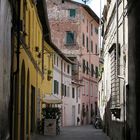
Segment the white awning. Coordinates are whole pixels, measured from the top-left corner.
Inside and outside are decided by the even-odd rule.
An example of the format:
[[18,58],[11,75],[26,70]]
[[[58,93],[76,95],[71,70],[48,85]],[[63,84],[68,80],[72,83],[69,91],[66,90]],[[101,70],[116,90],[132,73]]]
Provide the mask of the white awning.
[[53,95],[45,95],[45,96],[42,101],[43,103],[50,104],[62,104],[62,100],[57,97]]

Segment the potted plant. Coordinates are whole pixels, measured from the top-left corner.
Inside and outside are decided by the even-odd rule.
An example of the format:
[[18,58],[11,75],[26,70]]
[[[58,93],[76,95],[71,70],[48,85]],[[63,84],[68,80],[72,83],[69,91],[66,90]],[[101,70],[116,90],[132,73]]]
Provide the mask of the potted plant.
[[51,80],[53,78],[52,73],[52,71],[50,70],[48,70],[48,80]]

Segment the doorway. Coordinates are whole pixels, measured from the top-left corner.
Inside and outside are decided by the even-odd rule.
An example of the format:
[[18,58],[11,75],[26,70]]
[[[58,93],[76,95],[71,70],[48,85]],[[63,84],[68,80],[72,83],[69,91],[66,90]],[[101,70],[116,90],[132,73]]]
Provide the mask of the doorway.
[[72,105],[72,126],[75,126],[75,105]]
[[25,64],[23,60],[22,64],[21,73],[21,89],[20,94],[21,92],[20,101],[20,140],[24,140],[25,138],[24,131],[25,133]]

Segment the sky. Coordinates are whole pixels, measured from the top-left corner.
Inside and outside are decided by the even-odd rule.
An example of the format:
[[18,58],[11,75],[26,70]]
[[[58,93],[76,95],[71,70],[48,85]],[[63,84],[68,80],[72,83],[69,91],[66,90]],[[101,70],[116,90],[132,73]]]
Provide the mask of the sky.
[[[101,1],[101,9],[103,9],[104,4],[104,0],[93,0],[89,0],[87,3],[87,4],[98,16],[99,18],[100,16],[100,1]],[[73,0],[81,3],[83,3],[83,1],[81,0]],[[101,13],[102,13],[102,12],[101,11]]]

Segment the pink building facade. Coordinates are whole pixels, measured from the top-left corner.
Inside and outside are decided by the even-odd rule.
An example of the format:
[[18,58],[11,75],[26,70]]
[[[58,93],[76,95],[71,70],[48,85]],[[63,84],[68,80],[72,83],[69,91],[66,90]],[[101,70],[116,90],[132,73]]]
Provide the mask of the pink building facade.
[[80,113],[80,124],[89,124],[92,120],[97,114],[98,108],[97,98],[98,88],[98,78],[99,56],[98,35],[99,19],[95,13],[86,5],[75,2],[68,0],[60,1],[62,0],[46,0],[47,2],[47,7],[49,23],[50,23],[51,35],[53,43],[60,48],[63,53],[73,61],[75,62],[75,65],[73,65],[72,70],[72,81],[76,84],[78,88],[77,93],[80,98],[80,104],[78,108],[78,109]]

